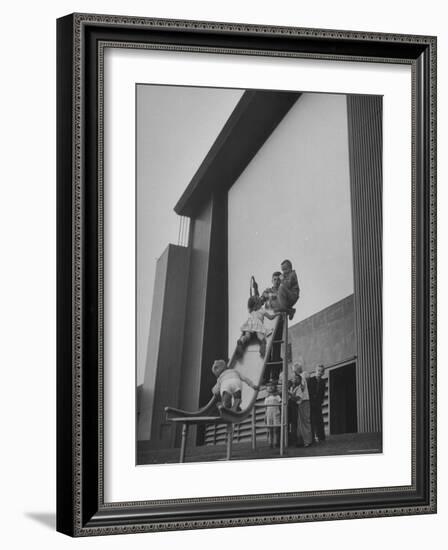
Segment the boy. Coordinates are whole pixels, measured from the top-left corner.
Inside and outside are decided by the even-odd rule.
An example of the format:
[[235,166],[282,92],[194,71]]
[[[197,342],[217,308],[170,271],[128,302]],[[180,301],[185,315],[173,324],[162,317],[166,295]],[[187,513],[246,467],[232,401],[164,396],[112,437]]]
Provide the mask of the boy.
[[226,362],[223,360],[216,360],[212,366],[212,371],[218,381],[212,389],[212,393],[221,396],[221,401],[224,407],[236,411],[240,410],[241,399],[242,381],[258,392],[259,387],[253,384],[252,381],[240,374],[239,372],[232,368],[228,368]]
[[277,298],[276,311],[283,311],[287,313],[290,320],[293,319],[296,309],[292,307],[297,301],[299,297],[300,291],[296,272],[292,268],[292,264],[290,260],[285,260],[281,263],[282,275],[282,280],[277,293]]

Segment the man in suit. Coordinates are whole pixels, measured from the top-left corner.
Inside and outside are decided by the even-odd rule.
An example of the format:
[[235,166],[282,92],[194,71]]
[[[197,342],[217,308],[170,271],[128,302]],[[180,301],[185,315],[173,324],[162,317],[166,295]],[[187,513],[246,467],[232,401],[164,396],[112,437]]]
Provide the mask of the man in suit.
[[325,395],[325,389],[326,385],[323,378],[324,370],[324,365],[319,365],[316,369],[315,377],[311,377],[309,380],[308,385],[310,401],[311,421],[312,432],[313,434],[313,439],[320,442],[325,440],[324,422],[322,412],[322,405]]
[[293,385],[289,392],[290,400],[296,403],[297,409],[297,444],[299,447],[303,440],[304,447],[308,447],[313,443],[310,415],[310,401],[306,375],[303,371],[303,366],[297,363],[293,366],[294,376]]

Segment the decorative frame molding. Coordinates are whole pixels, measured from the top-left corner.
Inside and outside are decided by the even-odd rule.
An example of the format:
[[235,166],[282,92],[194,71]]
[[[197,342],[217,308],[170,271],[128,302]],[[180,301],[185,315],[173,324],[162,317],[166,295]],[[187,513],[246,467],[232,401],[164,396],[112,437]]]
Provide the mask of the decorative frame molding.
[[[436,512],[436,60],[436,37],[361,32],[85,14],[74,14],[58,20],[58,168],[58,451],[57,530],[73,536],[85,536],[169,530],[375,517]],[[172,500],[112,503],[104,503],[102,450],[103,342],[103,210],[102,139],[103,117],[103,48],[110,46],[126,48],[145,48],[197,52],[409,64],[412,68],[412,239],[413,261],[412,284],[413,339],[412,362],[412,486],[401,487]],[[85,315],[87,306],[97,314]]]

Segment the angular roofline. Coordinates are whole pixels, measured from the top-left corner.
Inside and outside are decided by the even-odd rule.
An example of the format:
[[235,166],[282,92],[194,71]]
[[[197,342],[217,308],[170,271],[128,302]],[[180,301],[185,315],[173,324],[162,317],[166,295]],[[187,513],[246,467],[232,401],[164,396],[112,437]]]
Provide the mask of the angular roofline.
[[280,91],[248,90],[242,96],[195,174],[180,198],[174,208],[176,213],[183,216],[193,217],[205,200],[217,191],[228,191],[297,100],[301,96],[301,92]]

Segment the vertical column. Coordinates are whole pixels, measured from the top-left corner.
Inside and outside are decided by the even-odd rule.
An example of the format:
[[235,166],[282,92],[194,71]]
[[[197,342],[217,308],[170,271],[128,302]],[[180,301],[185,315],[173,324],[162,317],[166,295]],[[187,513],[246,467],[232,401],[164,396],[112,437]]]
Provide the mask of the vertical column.
[[[203,341],[201,359],[201,376],[200,383],[199,404],[205,403],[211,398],[210,389],[217,382],[211,371],[211,365],[215,359],[227,359],[228,349],[228,206],[227,191],[216,191],[212,197],[212,209],[210,233],[210,241],[205,300]],[[197,443],[204,444],[204,426],[198,426]]]
[[[215,359],[226,358],[228,347],[228,309],[227,236],[227,192],[216,192],[194,217],[192,221],[190,240],[190,267],[182,369],[182,376],[179,393],[179,407],[188,410],[195,410],[211,398],[210,390],[216,381],[211,371],[211,365]],[[189,432],[190,444],[203,444],[205,439],[204,426],[192,426]]]
[[[212,214],[212,203],[210,199],[192,219],[190,235],[190,261],[188,279],[187,299],[183,353],[182,360],[182,368],[178,399],[179,407],[186,410],[196,410],[200,404],[199,392],[201,383],[201,370],[202,352],[204,341],[206,298],[207,281],[211,238]],[[192,443],[196,438],[196,427],[192,425],[188,435]]]
[[183,339],[186,309],[189,255],[188,248],[173,245],[169,245],[157,261],[150,329],[147,351],[145,375],[137,435],[139,440],[151,440],[152,448],[168,448],[174,445],[175,432],[173,424],[165,422],[164,406],[178,406],[178,398],[183,358]]
[[347,96],[348,131],[353,241],[355,322],[357,341],[357,367],[356,378],[358,431],[363,432],[381,431],[382,422],[382,142],[382,96]]

